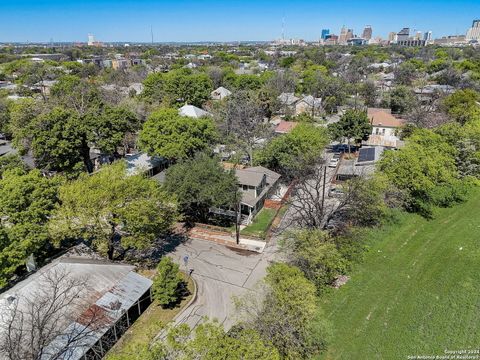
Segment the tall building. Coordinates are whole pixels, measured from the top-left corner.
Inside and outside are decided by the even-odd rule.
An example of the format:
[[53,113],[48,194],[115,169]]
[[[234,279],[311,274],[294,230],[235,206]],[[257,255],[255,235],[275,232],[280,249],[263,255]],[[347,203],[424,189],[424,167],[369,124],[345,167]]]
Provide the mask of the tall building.
[[432,40],[432,31],[428,31],[424,33],[423,39],[428,43],[430,43]]
[[327,35],[331,34],[330,33],[330,30],[328,29],[322,29],[321,35],[321,39],[324,40],[326,39]]
[[88,34],[88,46],[93,46],[95,43],[95,39],[94,35],[90,34]]
[[344,25],[341,29],[341,30],[338,41],[339,41],[340,44],[346,44],[347,40],[347,29]]
[[410,33],[410,28],[403,28],[401,31],[396,34],[395,38],[395,42],[406,41],[409,39]]
[[469,41],[473,40],[480,41],[480,20],[477,19],[472,21],[472,26],[467,32],[466,36],[466,40]]
[[363,31],[362,38],[368,41],[369,40],[372,38],[372,27],[369,25],[367,25],[364,29]]
[[396,35],[396,33],[394,32],[390,32],[388,35],[388,40],[390,43],[395,41]]
[[354,34],[353,29],[348,29],[346,36],[346,41],[349,42],[347,41],[355,37]]

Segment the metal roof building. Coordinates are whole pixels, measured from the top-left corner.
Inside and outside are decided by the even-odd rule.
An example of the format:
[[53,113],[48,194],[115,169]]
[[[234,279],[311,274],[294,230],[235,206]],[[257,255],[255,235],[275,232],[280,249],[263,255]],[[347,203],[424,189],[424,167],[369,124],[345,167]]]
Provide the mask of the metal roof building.
[[[58,323],[58,333],[43,350],[41,360],[60,359],[67,360],[94,360],[101,359],[135,320],[139,317],[152,301],[150,289],[152,285],[152,281],[134,272],[134,266],[110,262],[100,257],[84,246],[74,248],[69,252],[53,261],[7,291],[0,295],[0,317],[8,318],[12,299],[18,301],[18,308],[26,307],[29,301],[34,300],[41,292],[43,284],[42,279],[46,274],[60,271],[64,271],[67,277],[85,279],[86,285],[79,295],[80,300],[71,303]],[[0,336],[5,336],[4,330],[0,330]]]

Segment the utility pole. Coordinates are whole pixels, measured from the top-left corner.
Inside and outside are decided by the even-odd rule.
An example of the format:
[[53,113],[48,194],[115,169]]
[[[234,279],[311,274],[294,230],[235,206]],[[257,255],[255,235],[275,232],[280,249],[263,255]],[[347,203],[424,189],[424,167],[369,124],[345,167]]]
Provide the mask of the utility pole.
[[153,26],[151,26],[151,42],[152,46],[154,42],[153,30]]
[[323,178],[322,196],[322,218],[324,215],[324,208],[325,198],[326,180],[326,169],[327,171],[326,161],[323,165],[323,171],[324,169]]
[[240,231],[240,227],[239,223],[241,215],[240,206],[241,206],[239,201],[238,200],[238,189],[236,189],[235,196],[235,224],[236,238],[236,242],[237,246],[239,243]]

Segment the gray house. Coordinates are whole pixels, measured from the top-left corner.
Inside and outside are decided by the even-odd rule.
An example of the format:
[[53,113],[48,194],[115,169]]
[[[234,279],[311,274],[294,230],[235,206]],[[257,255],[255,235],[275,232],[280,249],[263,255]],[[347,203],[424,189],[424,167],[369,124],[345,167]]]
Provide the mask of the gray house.
[[247,215],[251,218],[256,215],[263,206],[266,199],[276,193],[279,180],[282,175],[261,166],[242,169],[237,169],[236,174],[239,188],[242,192],[241,209],[242,214]]

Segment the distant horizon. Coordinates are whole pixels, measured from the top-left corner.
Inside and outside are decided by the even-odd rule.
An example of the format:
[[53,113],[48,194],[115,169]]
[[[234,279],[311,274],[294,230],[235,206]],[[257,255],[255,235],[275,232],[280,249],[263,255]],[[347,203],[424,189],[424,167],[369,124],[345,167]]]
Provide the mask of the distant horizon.
[[81,1],[63,0],[23,0],[15,2],[0,1],[0,12],[2,19],[0,26],[0,43],[67,43],[86,42],[88,34],[93,34],[97,41],[108,43],[151,43],[152,32],[155,43],[198,43],[265,42],[281,38],[283,34],[286,39],[295,38],[311,42],[319,39],[322,29],[329,29],[330,33],[339,34],[342,26],[354,29],[354,34],[361,35],[365,25],[372,25],[373,37],[387,38],[389,32],[397,32],[404,27],[410,27],[411,31],[432,31],[434,39],[445,36],[465,34],[475,18],[480,18],[480,0],[438,1],[428,0],[422,1],[405,0],[401,3],[375,0],[333,2],[308,0],[294,3],[284,0],[267,0],[263,1],[245,0],[241,2],[223,2],[212,0],[197,1],[189,0],[166,1],[142,0],[87,0]]

